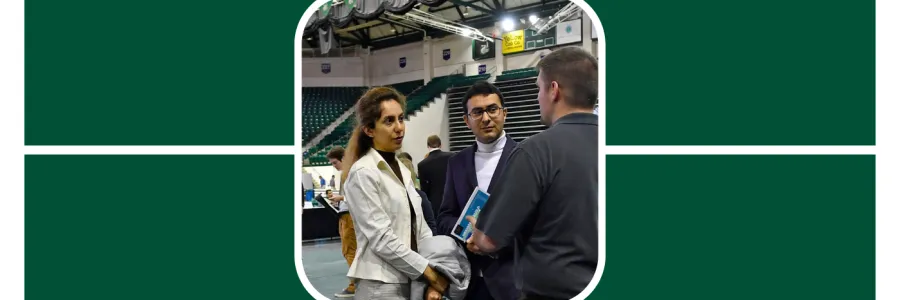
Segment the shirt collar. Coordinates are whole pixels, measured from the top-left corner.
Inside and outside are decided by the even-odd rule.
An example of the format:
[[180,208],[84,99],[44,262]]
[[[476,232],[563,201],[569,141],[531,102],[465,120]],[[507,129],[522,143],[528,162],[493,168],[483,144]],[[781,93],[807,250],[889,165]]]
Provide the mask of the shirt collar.
[[482,143],[476,140],[477,148],[477,152],[488,153],[495,152],[504,148],[507,138],[505,132],[506,131],[502,131],[500,137],[493,142],[488,144]]
[[[371,156],[375,163],[375,167],[383,171],[393,174],[393,171],[386,160],[382,156],[373,146],[365,156]],[[408,185],[410,181],[410,175],[404,169],[406,168],[399,162],[398,158],[397,162],[403,176],[403,184]],[[394,155],[395,159],[397,154],[395,151]]]
[[[389,170],[390,168],[387,162],[381,154],[373,147],[371,148],[370,148],[366,155],[367,156],[371,156],[374,161],[376,166],[380,169],[384,169]],[[396,155],[396,153],[393,154]]]
[[559,118],[551,127],[560,124],[589,124],[598,125],[599,120],[599,116],[592,113],[585,113],[578,112],[574,113],[570,113],[564,116]]

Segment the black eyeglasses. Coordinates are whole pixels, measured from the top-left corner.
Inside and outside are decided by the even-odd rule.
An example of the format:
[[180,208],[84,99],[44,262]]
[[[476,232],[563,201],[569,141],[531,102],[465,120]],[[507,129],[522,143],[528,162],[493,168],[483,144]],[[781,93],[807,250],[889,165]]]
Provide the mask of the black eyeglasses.
[[492,118],[498,116],[500,111],[505,110],[505,108],[500,107],[496,106],[492,106],[485,109],[474,109],[471,113],[465,114],[470,118],[475,119],[481,119],[486,112],[490,118]]

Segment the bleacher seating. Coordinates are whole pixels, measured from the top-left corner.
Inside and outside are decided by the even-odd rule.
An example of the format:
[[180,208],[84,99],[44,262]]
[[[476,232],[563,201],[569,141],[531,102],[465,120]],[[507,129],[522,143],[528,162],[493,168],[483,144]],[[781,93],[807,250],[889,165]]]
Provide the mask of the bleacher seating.
[[424,80],[417,80],[413,81],[406,82],[389,85],[405,96],[411,95],[415,90],[425,85]]
[[316,146],[310,148],[308,151],[309,166],[316,166],[329,165],[328,159],[326,156],[328,152],[333,147],[337,145],[344,146],[347,144],[355,121],[355,114],[353,114],[325,136]]
[[339,116],[352,107],[355,102],[364,90],[364,87],[304,87],[302,90],[302,108],[303,112],[302,125],[302,136],[303,141],[311,140],[329,125],[333,123]]
[[474,82],[488,79],[492,76],[489,74],[483,74],[481,75],[477,75],[460,78],[456,80],[452,83],[452,87],[465,87],[467,88],[471,86]]
[[451,75],[447,76],[435,77],[428,84],[417,90],[407,95],[407,108],[406,112],[408,117],[415,115],[416,112],[420,111],[423,107],[431,102],[436,97],[442,93],[456,80],[464,78],[462,75]]
[[538,74],[537,70],[533,68],[523,68],[519,69],[504,71],[501,75],[497,76],[496,81],[506,81],[515,79],[532,77],[536,77]]
[[[407,96],[407,117],[411,116],[422,109],[450,87],[462,86],[463,91],[476,81],[489,79],[490,74],[473,76],[452,75],[437,77],[433,79],[427,84],[423,86],[423,81],[413,81],[389,85],[397,90]],[[345,146],[349,140],[355,120],[355,114],[351,116],[326,135],[320,142],[306,150],[306,154],[304,158],[308,160],[304,164],[307,166],[325,166],[330,164],[325,156],[332,147],[340,145]],[[326,127],[332,123],[327,123],[322,128]]]
[[[537,100],[538,88],[536,84],[537,71],[532,68],[505,71],[497,77],[494,83],[503,94],[505,101],[504,105],[507,109],[507,116],[504,129],[508,135],[517,141],[521,141],[546,129],[544,125],[540,124],[540,112]],[[448,91],[450,126],[450,151],[458,151],[472,145],[475,139],[474,134],[467,128],[463,119],[462,98],[464,94],[474,81],[474,80],[464,85],[456,85]]]

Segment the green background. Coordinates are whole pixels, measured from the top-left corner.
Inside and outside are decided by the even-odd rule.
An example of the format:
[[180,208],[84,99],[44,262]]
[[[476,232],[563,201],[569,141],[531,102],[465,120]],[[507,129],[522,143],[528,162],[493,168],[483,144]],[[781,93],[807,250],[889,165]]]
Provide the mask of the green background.
[[210,0],[164,1],[76,1],[26,0],[25,25],[25,144],[33,145],[293,145],[294,61],[293,38],[303,11],[309,4],[305,1],[214,1]]
[[589,1],[599,15],[606,35],[607,91],[607,144],[620,145],[873,145],[875,141],[875,1],[828,0],[750,1],[617,1]]
[[702,156],[611,156],[607,157],[606,248],[606,268],[595,293],[596,299],[691,299],[698,300],[731,299],[875,299],[875,156]]
[[294,267],[293,156],[205,156],[26,156],[26,199],[25,292],[28,299],[295,299],[307,296]]

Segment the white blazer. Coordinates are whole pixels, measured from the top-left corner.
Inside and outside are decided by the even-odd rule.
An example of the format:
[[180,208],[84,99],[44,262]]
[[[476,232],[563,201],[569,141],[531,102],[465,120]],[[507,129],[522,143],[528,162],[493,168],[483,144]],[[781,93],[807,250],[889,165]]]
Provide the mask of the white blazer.
[[347,276],[353,278],[371,280],[387,283],[407,283],[420,277],[428,265],[428,260],[412,250],[409,244],[411,237],[411,219],[407,197],[411,202],[416,215],[416,238],[420,241],[433,235],[424,219],[421,206],[421,198],[415,189],[409,170],[399,161],[403,182],[398,179],[387,163],[376,150],[372,149],[354,163],[349,171],[344,190],[352,219],[354,224],[357,242],[357,251]]

